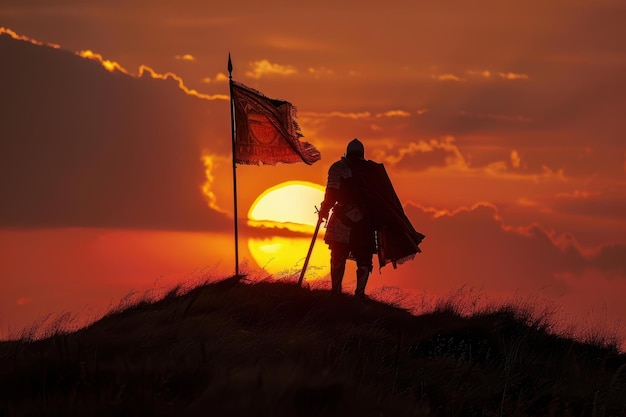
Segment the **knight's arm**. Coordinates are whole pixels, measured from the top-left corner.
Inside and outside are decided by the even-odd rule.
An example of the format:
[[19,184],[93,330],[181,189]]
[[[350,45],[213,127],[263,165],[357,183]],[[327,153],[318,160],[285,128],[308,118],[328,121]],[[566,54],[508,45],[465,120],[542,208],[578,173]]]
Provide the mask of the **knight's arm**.
[[324,200],[321,204],[320,215],[323,219],[329,218],[328,217],[330,209],[334,206],[338,199],[339,189],[327,187],[326,190]]
[[341,179],[342,173],[340,164],[336,163],[331,166],[329,170],[327,183],[324,200],[321,204],[320,217],[324,219],[328,218],[330,209],[335,205],[339,198],[339,191],[341,184]]

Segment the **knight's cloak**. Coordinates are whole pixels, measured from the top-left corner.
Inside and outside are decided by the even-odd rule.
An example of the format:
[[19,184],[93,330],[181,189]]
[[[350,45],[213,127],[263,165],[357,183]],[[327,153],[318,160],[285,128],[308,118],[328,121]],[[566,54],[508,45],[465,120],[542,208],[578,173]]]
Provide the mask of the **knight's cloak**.
[[419,245],[426,236],[416,231],[406,215],[383,164],[368,160],[363,160],[351,165],[352,173],[358,189],[362,191],[363,202],[368,211],[377,234],[377,251],[380,269],[390,262],[395,269],[397,265],[412,259],[416,254],[421,252]]

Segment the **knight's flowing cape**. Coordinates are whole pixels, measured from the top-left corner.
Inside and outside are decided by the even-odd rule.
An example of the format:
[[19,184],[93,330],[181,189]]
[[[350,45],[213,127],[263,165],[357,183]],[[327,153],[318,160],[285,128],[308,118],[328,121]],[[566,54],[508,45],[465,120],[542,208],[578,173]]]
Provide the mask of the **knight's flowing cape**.
[[419,245],[425,236],[415,230],[406,215],[398,197],[383,165],[369,160],[351,164],[352,173],[358,187],[363,193],[364,202],[369,211],[377,233],[377,249],[380,269],[389,262],[396,268],[397,265],[414,258],[415,254],[421,252]]

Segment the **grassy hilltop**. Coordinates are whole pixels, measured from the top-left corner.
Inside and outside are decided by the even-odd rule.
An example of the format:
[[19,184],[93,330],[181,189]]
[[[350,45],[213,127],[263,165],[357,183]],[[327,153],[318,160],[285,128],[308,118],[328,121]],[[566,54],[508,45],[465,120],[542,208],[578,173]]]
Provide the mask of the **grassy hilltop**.
[[233,278],[183,292],[174,290],[159,301],[143,301],[111,313],[86,328],[70,333],[60,332],[45,339],[0,342],[0,416],[56,415],[61,416],[461,416],[626,416],[626,356],[608,343],[585,343],[546,332],[547,324],[517,307],[505,307],[464,317],[448,305],[418,317],[396,306],[371,300],[360,302],[349,295],[331,296],[328,291],[302,288],[290,283],[272,282],[243,283]]

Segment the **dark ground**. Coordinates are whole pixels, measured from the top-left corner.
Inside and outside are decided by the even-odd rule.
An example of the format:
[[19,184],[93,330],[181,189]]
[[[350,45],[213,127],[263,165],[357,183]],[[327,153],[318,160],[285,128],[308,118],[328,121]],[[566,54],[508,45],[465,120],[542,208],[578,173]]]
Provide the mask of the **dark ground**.
[[47,339],[0,342],[0,416],[355,416],[626,416],[626,356],[605,340],[586,343],[548,333],[549,324],[520,307],[507,306],[463,318],[450,304],[428,314],[417,316],[395,306],[375,301],[360,302],[350,295],[331,296],[328,291],[301,288],[294,284],[277,282],[244,283],[232,278],[186,291],[174,290],[159,302],[141,301],[112,313],[88,327],[69,334],[55,328]]

